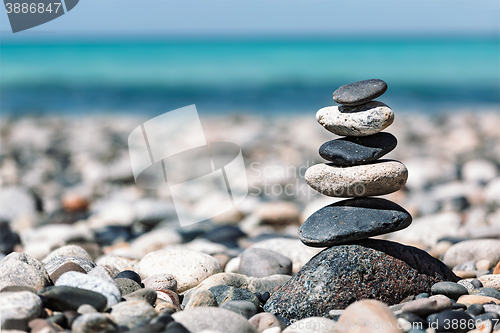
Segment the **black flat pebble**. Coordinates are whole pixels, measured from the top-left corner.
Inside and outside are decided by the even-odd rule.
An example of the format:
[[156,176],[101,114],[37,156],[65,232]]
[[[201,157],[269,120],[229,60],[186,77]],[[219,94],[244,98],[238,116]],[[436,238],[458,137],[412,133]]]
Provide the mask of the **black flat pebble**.
[[39,295],[45,297],[47,301],[44,306],[52,310],[59,311],[74,310],[76,311],[82,304],[88,304],[94,307],[97,311],[101,312],[106,308],[107,302],[107,298],[101,294],[93,291],[67,286],[54,286],[43,289],[39,293]]
[[340,87],[333,93],[333,97],[334,101],[340,104],[350,106],[354,106],[363,104],[368,102],[380,96],[386,92],[387,88],[387,84],[383,80],[377,79],[370,79],[347,84]]
[[379,198],[356,198],[341,201],[322,208],[314,213],[303,223],[299,229],[299,238],[306,245],[314,247],[324,247],[338,245],[357,240],[364,239],[369,237],[388,233],[403,229],[410,225],[412,220],[411,215],[400,206],[388,200]]
[[320,146],[319,151],[320,156],[327,160],[332,162],[340,166],[350,166],[364,164],[372,162],[382,157],[394,149],[397,144],[397,140],[391,133],[381,132],[373,135],[358,137],[345,137],[338,139],[329,141]]
[[141,285],[141,281],[142,283],[140,276],[135,272],[130,270],[126,270],[119,273],[115,276],[115,279],[122,278],[126,278],[134,281]]

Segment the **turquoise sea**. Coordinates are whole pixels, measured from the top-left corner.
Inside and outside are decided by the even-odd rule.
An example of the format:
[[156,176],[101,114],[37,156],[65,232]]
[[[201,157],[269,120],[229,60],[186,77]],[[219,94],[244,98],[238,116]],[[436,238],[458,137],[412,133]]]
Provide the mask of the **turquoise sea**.
[[188,39],[137,39],[129,40],[91,39],[13,42],[2,40],[0,52],[0,111],[4,114],[21,116],[30,113],[38,114],[137,113],[156,114],[191,104],[196,104],[200,113],[254,113],[259,114],[316,112],[321,107],[334,104],[330,94],[340,85],[364,79],[377,78],[385,80],[389,87],[382,100],[398,111],[433,113],[458,110],[500,109],[500,46],[498,37],[471,38],[419,37],[397,38],[280,39]]

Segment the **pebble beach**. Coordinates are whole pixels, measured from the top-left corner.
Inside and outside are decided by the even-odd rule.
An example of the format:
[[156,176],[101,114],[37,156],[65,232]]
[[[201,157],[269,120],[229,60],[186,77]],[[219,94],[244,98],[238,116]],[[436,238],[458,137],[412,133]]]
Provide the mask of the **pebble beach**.
[[[129,133],[148,118],[125,116],[30,117],[3,119],[0,126],[0,230],[0,296],[2,332],[191,332],[218,333],[255,332],[275,333],[286,332],[487,332],[500,331],[500,209],[500,113],[496,110],[464,110],[431,115],[392,110],[382,102],[386,86],[376,86],[375,92],[361,90],[362,99],[352,101],[342,95],[335,100],[342,106],[322,108],[317,114],[258,116],[240,114],[203,116],[201,122],[207,141],[236,143],[242,150],[249,194],[236,208],[207,220],[181,227],[168,185],[151,191],[135,185],[127,144]],[[217,195],[200,195],[201,189],[183,193],[191,215],[199,216],[219,203]],[[375,115],[375,125],[356,118],[364,107]],[[343,214],[345,206],[356,211],[334,222],[325,218],[324,208],[330,215]],[[357,144],[367,149],[364,156],[344,152]],[[353,117],[336,128],[336,121],[347,114]],[[363,194],[349,187],[354,183],[362,184]],[[376,219],[392,220],[392,224],[379,224]],[[363,220],[364,209],[370,210],[370,217]]]

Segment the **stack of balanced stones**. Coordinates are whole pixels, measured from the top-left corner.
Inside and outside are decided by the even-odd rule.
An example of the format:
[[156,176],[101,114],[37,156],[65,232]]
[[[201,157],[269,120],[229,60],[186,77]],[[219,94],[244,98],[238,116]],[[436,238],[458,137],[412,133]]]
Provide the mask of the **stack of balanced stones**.
[[354,198],[334,203],[322,208],[311,215],[299,229],[299,238],[305,245],[316,247],[330,247],[379,235],[385,234],[406,228],[411,224],[412,219],[410,214],[400,206],[386,199],[370,197],[392,193],[402,188],[406,182],[408,174],[406,167],[399,161],[381,158],[396,147],[398,140],[391,134],[382,131],[394,122],[394,113],[386,104],[373,100],[383,94],[387,89],[387,84],[383,80],[371,79],[344,85],[334,92],[333,100],[341,105],[322,108],[316,114],[317,121],[327,130],[342,137],[325,143],[319,148],[319,153],[328,163],[314,165],[306,171],[305,179],[309,186],[325,195],[333,197]]

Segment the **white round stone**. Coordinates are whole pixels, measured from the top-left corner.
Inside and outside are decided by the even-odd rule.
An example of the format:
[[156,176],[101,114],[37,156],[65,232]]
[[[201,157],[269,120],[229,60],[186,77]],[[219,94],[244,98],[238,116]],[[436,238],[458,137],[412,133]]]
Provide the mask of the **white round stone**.
[[378,133],[393,123],[394,119],[394,112],[386,104],[376,101],[357,106],[331,106],[320,109],[316,114],[317,121],[327,130],[335,134],[343,136],[366,136]]
[[214,274],[223,272],[222,267],[218,260],[211,256],[197,251],[181,250],[159,250],[147,254],[139,263],[137,267],[137,272],[143,279],[160,274],[171,274],[177,281],[177,292],[181,293],[198,285],[201,281]]
[[346,167],[339,167],[330,163],[324,164],[319,164],[309,167],[305,174],[305,179],[308,185],[317,191],[325,195],[335,197],[359,197],[383,195],[394,192],[402,188],[406,182],[409,173],[403,163],[393,160],[377,160],[379,161],[369,164]]

